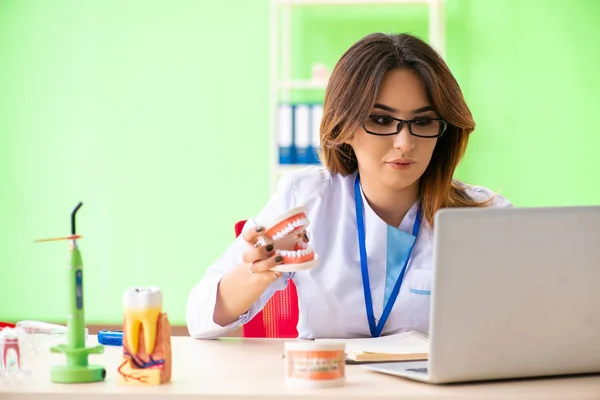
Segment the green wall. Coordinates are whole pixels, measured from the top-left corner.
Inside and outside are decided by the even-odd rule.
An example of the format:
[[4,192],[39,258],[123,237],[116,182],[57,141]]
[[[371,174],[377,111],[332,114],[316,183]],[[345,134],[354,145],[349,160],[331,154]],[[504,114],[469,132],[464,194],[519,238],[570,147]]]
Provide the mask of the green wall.
[[82,200],[78,229],[84,237],[80,242],[85,268],[85,292],[87,321],[95,323],[120,322],[122,313],[121,295],[128,286],[158,284],[164,289],[165,306],[174,324],[184,323],[184,309],[188,291],[209,263],[216,258],[233,235],[233,223],[255,212],[268,199],[268,118],[267,99],[268,73],[268,1],[203,2],[199,1],[157,1],[3,0],[0,4],[0,224],[0,261],[3,273],[0,294],[0,320],[34,318],[63,321],[66,315],[66,280],[67,242],[32,244],[32,239],[69,234],[70,212]]
[[[183,324],[187,293],[233,238],[233,222],[255,213],[268,198],[268,105],[269,0],[194,1],[151,1],[5,0],[0,3],[0,266],[0,320],[39,319],[62,322],[65,318],[67,242],[32,244],[33,239],[68,234],[70,212],[79,200],[84,202],[78,224],[85,267],[86,314],[89,323],[120,323],[122,294],[128,286],[158,284],[165,293],[165,308],[174,324]],[[447,58],[474,113],[477,129],[457,177],[499,190],[520,206],[600,204],[599,161],[592,156],[600,146],[600,137],[594,121],[597,94],[600,90],[600,60],[595,39],[600,35],[600,2],[592,0],[554,1],[520,0],[447,0]],[[426,8],[387,6],[380,9],[309,7],[294,14],[294,43],[294,77],[306,77],[314,59],[331,66],[350,44],[370,31],[407,31],[427,37]],[[296,99],[320,99],[323,92],[295,93]]]
[[457,175],[471,182],[483,184],[500,191],[520,206],[555,206],[600,204],[600,160],[597,156],[600,145],[600,129],[594,120],[600,91],[600,53],[597,46],[600,33],[600,2],[596,0],[493,0],[450,1],[451,35],[448,53],[449,63],[454,69],[476,120],[477,128],[470,144],[469,152]]

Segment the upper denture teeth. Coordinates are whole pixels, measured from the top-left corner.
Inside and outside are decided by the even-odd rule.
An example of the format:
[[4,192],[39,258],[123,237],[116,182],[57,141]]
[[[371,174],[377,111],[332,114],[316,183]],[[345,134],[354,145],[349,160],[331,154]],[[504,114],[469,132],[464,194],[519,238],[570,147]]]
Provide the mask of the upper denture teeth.
[[308,221],[305,217],[301,217],[289,223],[272,237],[273,240],[278,240],[282,238],[297,228],[301,226],[307,225]]

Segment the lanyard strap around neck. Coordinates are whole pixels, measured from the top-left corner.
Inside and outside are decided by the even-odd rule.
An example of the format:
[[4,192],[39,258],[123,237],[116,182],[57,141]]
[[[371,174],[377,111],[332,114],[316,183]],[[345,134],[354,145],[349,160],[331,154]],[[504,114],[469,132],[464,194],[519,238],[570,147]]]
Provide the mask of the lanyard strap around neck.
[[421,223],[421,216],[420,209],[417,213],[413,227],[412,234],[415,238],[411,247],[407,258],[397,279],[388,301],[385,305],[379,322],[376,325],[374,314],[369,280],[366,247],[364,217],[364,207],[361,192],[359,175],[357,174],[354,187],[355,196],[356,216],[360,257],[363,286],[366,310],[370,330],[373,337],[379,337],[390,314],[399,292],[414,245],[416,241]]

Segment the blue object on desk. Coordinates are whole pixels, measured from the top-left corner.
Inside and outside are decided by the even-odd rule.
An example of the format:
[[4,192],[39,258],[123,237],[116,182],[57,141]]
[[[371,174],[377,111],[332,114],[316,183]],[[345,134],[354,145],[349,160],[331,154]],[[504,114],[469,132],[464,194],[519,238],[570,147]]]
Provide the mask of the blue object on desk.
[[122,346],[123,332],[122,330],[112,331],[106,330],[102,330],[98,332],[97,336],[99,344],[114,346]]

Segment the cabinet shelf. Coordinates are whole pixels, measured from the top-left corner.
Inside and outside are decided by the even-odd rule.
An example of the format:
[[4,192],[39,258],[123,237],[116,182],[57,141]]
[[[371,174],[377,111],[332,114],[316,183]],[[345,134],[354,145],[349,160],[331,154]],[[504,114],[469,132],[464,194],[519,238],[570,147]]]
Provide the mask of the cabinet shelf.
[[320,89],[324,90],[327,86],[327,82],[320,81],[306,80],[293,80],[289,81],[281,81],[276,85],[280,89]]
[[398,4],[428,4],[436,2],[438,0],[275,0],[276,3],[282,5],[362,5]]
[[279,175],[289,172],[291,172],[312,166],[320,166],[320,164],[278,164],[275,170],[276,174]]

